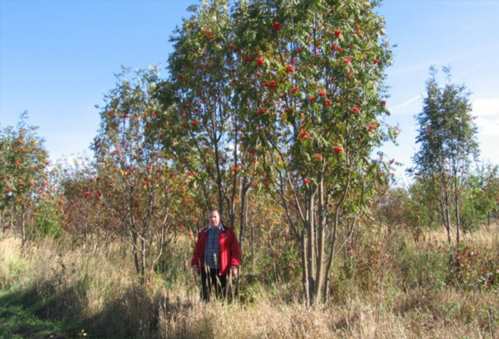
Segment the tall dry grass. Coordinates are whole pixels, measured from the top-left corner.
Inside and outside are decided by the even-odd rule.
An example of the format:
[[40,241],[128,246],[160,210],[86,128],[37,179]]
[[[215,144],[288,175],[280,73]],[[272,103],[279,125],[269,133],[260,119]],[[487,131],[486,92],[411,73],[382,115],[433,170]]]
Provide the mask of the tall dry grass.
[[[65,241],[44,240],[30,245],[22,251],[20,242],[15,237],[7,236],[0,240],[0,288],[11,293],[30,291],[33,302],[44,305],[38,315],[73,322],[85,330],[89,337],[100,338],[376,338],[484,338],[499,337],[499,294],[497,288],[485,289],[462,289],[457,286],[447,286],[436,288],[422,284],[409,287],[398,282],[401,272],[395,263],[396,259],[385,253],[390,251],[390,243],[381,243],[381,249],[369,252],[373,256],[380,255],[378,266],[384,268],[383,279],[378,278],[379,271],[360,272],[348,279],[337,276],[333,288],[336,296],[326,305],[314,308],[306,308],[299,301],[299,290],[294,301],[279,294],[279,290],[257,283],[242,293],[252,293],[251,302],[214,303],[205,304],[199,300],[197,284],[193,280],[186,261],[171,260],[181,267],[182,276],[170,281],[160,274],[147,287],[138,286],[126,245],[119,242],[103,244],[96,240],[90,241],[83,246],[73,247],[69,239]],[[487,250],[499,251],[497,233],[491,229],[483,229],[467,236],[470,242]],[[434,232],[422,242],[408,241],[407,253],[439,248],[446,240],[445,234]],[[361,284],[356,280],[369,279],[368,274],[377,279],[370,285]],[[382,231],[370,239],[386,238]],[[365,259],[368,266],[374,263]]]
[[[463,243],[476,245],[483,248],[492,249],[499,244],[499,223],[492,223],[489,225],[484,225],[477,230],[472,232],[465,232],[461,235]],[[425,242],[434,243],[447,243],[447,232],[442,228],[436,230],[432,230],[425,232],[423,237]],[[453,240],[456,234],[451,233]]]

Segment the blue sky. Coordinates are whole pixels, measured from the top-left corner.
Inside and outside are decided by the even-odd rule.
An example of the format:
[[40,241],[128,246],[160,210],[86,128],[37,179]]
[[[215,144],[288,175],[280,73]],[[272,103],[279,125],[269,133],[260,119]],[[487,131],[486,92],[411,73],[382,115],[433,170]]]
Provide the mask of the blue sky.
[[[1,0],[0,5],[0,126],[14,125],[22,111],[28,110],[31,123],[37,126],[53,161],[64,157],[71,158],[83,153],[91,154],[88,147],[99,126],[99,117],[94,105],[101,103],[103,95],[114,86],[114,74],[120,71],[121,65],[137,68],[143,68],[153,64],[165,65],[170,49],[169,38],[174,29],[187,14],[186,8],[196,0],[95,0],[77,1],[55,0]],[[408,182],[403,175],[405,166],[411,165],[411,157],[417,149],[414,141],[416,126],[414,115],[421,110],[425,84],[430,65],[447,65],[452,68],[454,81],[465,84],[472,93],[471,97],[478,125],[482,159],[499,164],[499,86],[499,0],[385,0],[378,10],[385,17],[387,34],[394,47],[394,63],[388,70],[387,84],[390,88],[388,104],[392,114],[388,122],[398,125],[402,131],[397,146],[384,146],[385,153],[404,164],[398,171],[401,185]]]

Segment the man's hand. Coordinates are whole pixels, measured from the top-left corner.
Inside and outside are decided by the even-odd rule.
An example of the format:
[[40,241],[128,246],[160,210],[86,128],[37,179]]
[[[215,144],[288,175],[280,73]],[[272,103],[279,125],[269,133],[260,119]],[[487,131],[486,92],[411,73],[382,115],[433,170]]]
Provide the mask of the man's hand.
[[239,271],[238,266],[231,266],[230,271],[231,275],[235,276],[233,277],[238,277],[239,275]]

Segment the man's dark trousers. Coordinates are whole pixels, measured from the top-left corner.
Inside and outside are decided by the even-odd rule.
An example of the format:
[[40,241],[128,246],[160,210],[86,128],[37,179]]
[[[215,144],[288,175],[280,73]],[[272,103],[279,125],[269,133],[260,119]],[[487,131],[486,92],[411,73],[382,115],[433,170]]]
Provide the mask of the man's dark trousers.
[[201,294],[202,300],[209,302],[212,291],[215,291],[216,298],[222,298],[226,296],[227,280],[226,274],[221,276],[218,274],[219,270],[207,267],[201,270],[202,289]]

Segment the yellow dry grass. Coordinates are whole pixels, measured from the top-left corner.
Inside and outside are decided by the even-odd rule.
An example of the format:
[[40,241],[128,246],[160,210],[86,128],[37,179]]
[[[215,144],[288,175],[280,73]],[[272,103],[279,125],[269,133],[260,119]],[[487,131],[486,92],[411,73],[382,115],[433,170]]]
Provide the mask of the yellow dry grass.
[[[115,314],[117,326],[129,326],[137,318],[137,327],[149,321],[157,324],[153,333],[137,331],[137,337],[180,338],[465,338],[487,338],[498,337],[499,301],[497,290],[469,292],[450,288],[438,291],[386,289],[353,294],[340,304],[331,303],[322,307],[308,308],[298,302],[285,302],[269,294],[259,293],[254,303],[229,303],[214,302],[207,304],[200,302],[196,285],[177,285],[166,289],[161,276],[152,285],[144,289],[136,284],[133,269],[124,245],[118,242],[104,245],[90,241],[86,246],[74,247],[46,240],[30,245],[22,256],[20,240],[12,236],[0,239],[0,280],[4,287],[10,285],[19,288],[31,286],[43,289],[46,282],[50,282],[56,291],[86,280],[85,290],[77,301],[83,307],[82,317],[91,318],[96,317],[111,304],[119,304],[123,314]],[[466,236],[468,240],[483,246],[497,246],[497,225],[490,229],[485,228]],[[430,233],[426,241],[446,242],[445,232]]]
[[[462,240],[464,243],[476,245],[483,248],[493,248],[499,244],[499,223],[492,223],[490,226],[484,225],[475,231],[466,233],[462,233]],[[446,244],[448,240],[447,239],[447,234],[443,227],[441,229],[425,232],[424,237],[424,241],[435,243]],[[451,234],[453,241],[455,238],[455,230],[451,230]]]

